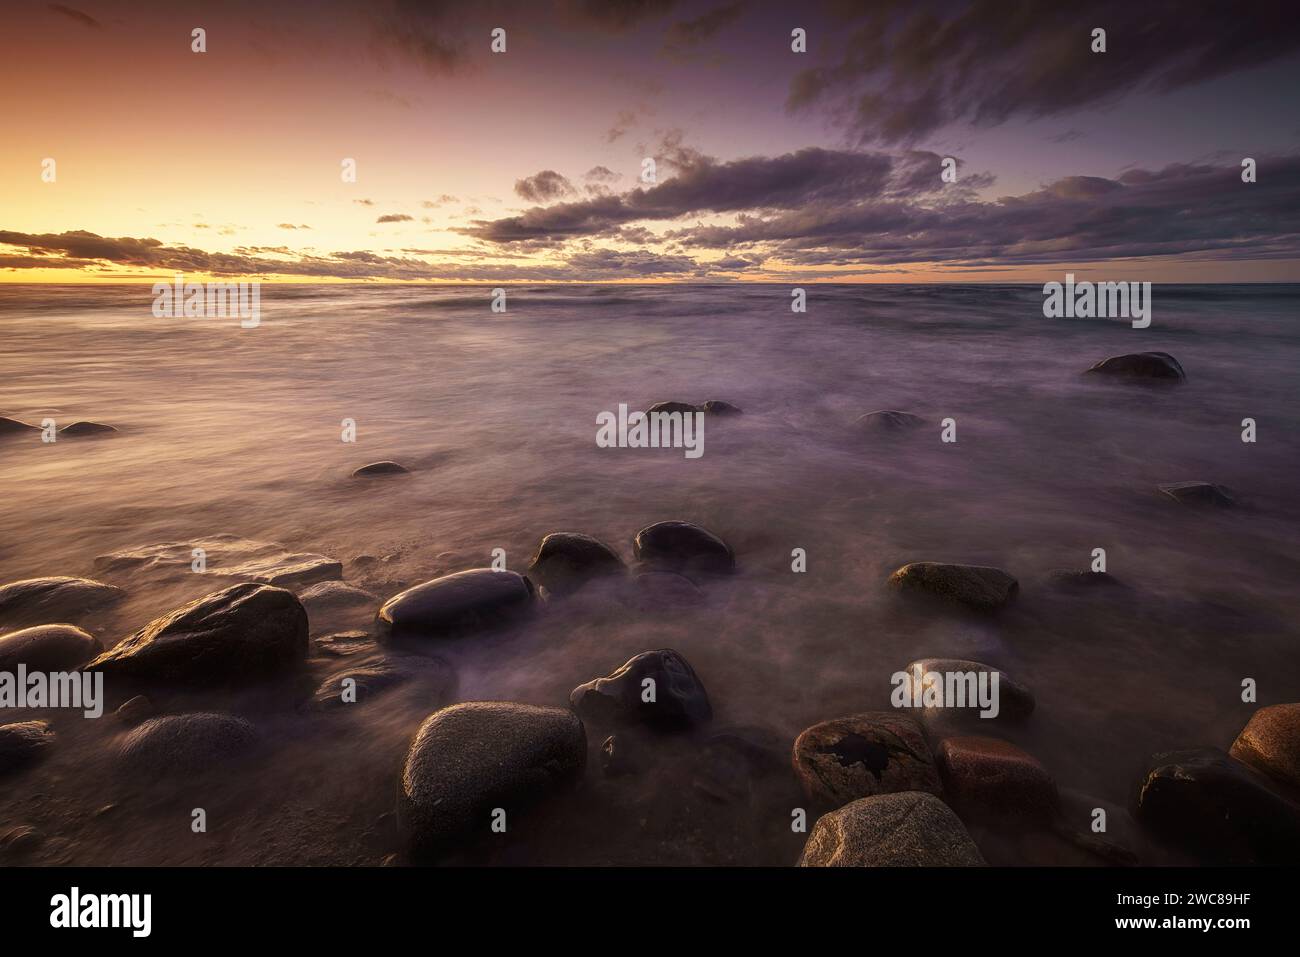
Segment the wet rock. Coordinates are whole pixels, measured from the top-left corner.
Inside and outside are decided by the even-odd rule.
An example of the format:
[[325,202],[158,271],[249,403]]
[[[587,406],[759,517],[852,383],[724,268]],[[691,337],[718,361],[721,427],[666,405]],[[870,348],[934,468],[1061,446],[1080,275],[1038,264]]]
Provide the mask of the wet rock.
[[862,798],[822,816],[814,826],[799,860],[800,867],[858,866],[863,867],[910,866],[983,866],[984,859],[959,819],[941,800],[928,792],[902,792]]
[[1158,837],[1181,846],[1214,864],[1266,864],[1293,865],[1300,856],[1300,807],[1281,795],[1264,775],[1216,749],[1202,748],[1154,755],[1138,789],[1135,814],[1140,824]]
[[796,740],[793,749],[793,768],[809,800],[819,807],[839,807],[859,798],[886,793],[920,791],[941,794],[942,786],[931,754],[918,723],[909,716],[891,712],[867,712],[819,723],[803,731]]
[[117,428],[104,424],[85,421],[78,421],[59,430],[59,434],[63,436],[76,436],[99,435],[118,432]]
[[529,579],[514,572],[489,569],[473,569],[444,576],[410,588],[388,599],[379,610],[378,621],[391,637],[450,637],[504,624],[517,619],[533,610],[536,603],[535,589]]
[[638,532],[634,541],[635,555],[639,560],[661,568],[685,573],[718,574],[731,572],[735,567],[734,551],[715,534],[695,524],[679,521],[667,521],[649,525]]
[[42,842],[42,836],[35,828],[29,825],[17,825],[0,831],[0,856],[17,858],[27,854],[38,848]]
[[54,742],[56,736],[46,721],[27,721],[0,725],[0,776],[36,763]]
[[937,761],[950,802],[964,814],[1015,819],[1021,821],[1051,821],[1059,810],[1059,797],[1055,783],[1043,765],[1031,755],[1003,740],[980,736],[946,738],[937,749]]
[[211,712],[198,712],[152,718],[144,722],[127,734],[116,750],[121,768],[135,774],[191,774],[204,771],[246,755],[254,748],[259,737],[252,723],[233,715]]
[[[977,661],[942,658],[927,658],[909,663],[904,670],[910,677],[910,698],[912,706],[929,723],[961,722],[979,724],[997,721],[1022,722],[1035,710],[1035,700],[1031,691],[998,668]],[[981,717],[980,686],[982,680],[989,695],[993,693],[993,674],[997,675],[997,715],[987,718]],[[974,682],[966,679],[968,675],[974,675]],[[965,707],[958,706],[964,699]],[[981,674],[990,676],[981,680]]]
[[446,700],[455,684],[455,673],[444,659],[410,655],[389,657],[344,671],[323,681],[312,697],[309,705],[313,710],[328,711],[363,703],[382,692],[418,679],[424,684],[433,688],[432,700]]
[[715,415],[735,415],[742,414],[742,410],[738,407],[728,402],[721,400],[707,400],[701,408],[706,414]]
[[1287,703],[1257,709],[1230,749],[1232,757],[1267,775],[1284,786],[1293,789],[1295,794],[1300,794],[1300,703]]
[[98,640],[79,628],[64,623],[32,627],[0,636],[0,672],[15,672],[20,662],[30,671],[54,672],[74,670],[101,652],[102,648]]
[[410,747],[400,780],[397,813],[399,830],[415,858],[428,858],[469,837],[491,834],[492,811],[502,807],[510,819],[565,784],[578,778],[585,767],[587,744],[582,722],[569,709],[547,708],[509,702],[467,702],[446,707],[430,715],[419,728]]
[[409,474],[409,470],[396,462],[386,460],[368,464],[357,469],[352,473],[354,477],[360,478],[378,476],[404,474]]
[[675,401],[662,401],[654,404],[646,410],[647,414],[656,413],[663,413],[667,414],[678,413],[686,414],[701,411],[700,407],[690,403]]
[[891,433],[899,433],[913,431],[925,425],[925,420],[919,416],[911,413],[893,410],[879,410],[864,414],[856,419],[855,426],[864,431]]
[[1223,486],[1201,481],[1187,481],[1158,485],[1160,492],[1184,505],[1195,506],[1232,507],[1235,503],[1235,497]]
[[1099,572],[1068,570],[1054,570],[1049,575],[1049,582],[1055,587],[1063,591],[1081,591],[1099,588],[1122,588],[1126,587],[1119,579],[1106,572]]
[[1178,382],[1184,381],[1186,377],[1181,366],[1175,358],[1165,352],[1146,352],[1109,357],[1100,361],[1087,370],[1087,374],[1096,374],[1130,379]]
[[291,591],[245,582],[201,598],[155,620],[85,666],[86,670],[100,671],[110,678],[193,686],[244,682],[283,675],[304,661],[308,648],[307,614]]
[[303,587],[320,581],[340,579],[342,575],[342,562],[317,554],[291,552],[278,543],[246,539],[226,533],[184,542],[170,542],[121,550],[96,558],[95,567],[100,570],[121,571],[149,571],[194,574],[195,549],[201,549],[204,555],[205,574],[288,587]]
[[[599,724],[619,723],[623,724],[642,723],[661,730],[683,730],[706,723],[712,716],[712,708],[702,683],[686,659],[674,650],[663,649],[638,654],[609,675],[578,686],[570,695],[571,706],[584,721]],[[652,695],[654,700],[644,700]]]
[[347,657],[367,650],[374,645],[374,637],[366,631],[342,631],[318,637],[312,640],[317,654],[326,657]]
[[630,751],[627,736],[620,737],[615,735],[609,735],[601,745],[600,760],[602,771],[607,777],[616,777],[633,773],[635,766],[630,757]]
[[357,586],[338,580],[317,583],[299,593],[299,599],[310,614],[318,610],[325,611],[341,608],[371,605],[378,602],[377,596]]
[[7,624],[44,623],[51,621],[74,621],[86,613],[120,600],[125,594],[122,589],[93,580],[61,576],[30,579],[10,583],[0,587],[0,620]]
[[888,581],[890,586],[904,593],[923,593],[982,612],[994,612],[1008,604],[1018,592],[1018,582],[1013,576],[996,567],[926,562],[914,562],[902,566],[891,575]]
[[528,576],[556,594],[571,593],[593,578],[623,574],[626,570],[623,561],[613,549],[594,538],[580,533],[568,532],[557,532],[546,535],[542,540],[528,567]]
[[155,715],[155,709],[149,698],[143,695],[136,695],[125,702],[116,710],[115,717],[122,723],[132,728]]
[[28,432],[37,432],[41,431],[39,426],[30,424],[8,417],[0,416],[0,435],[18,434]]

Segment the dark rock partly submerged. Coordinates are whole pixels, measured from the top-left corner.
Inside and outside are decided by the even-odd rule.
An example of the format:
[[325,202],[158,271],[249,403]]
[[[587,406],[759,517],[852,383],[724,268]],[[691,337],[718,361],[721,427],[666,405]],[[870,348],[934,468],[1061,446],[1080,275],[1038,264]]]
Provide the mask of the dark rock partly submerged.
[[1016,579],[1008,573],[995,567],[927,562],[913,562],[899,568],[888,578],[888,585],[901,592],[926,594],[981,612],[997,611],[1009,603],[1016,595],[1019,587]]
[[1224,508],[1231,507],[1236,504],[1235,498],[1227,489],[1222,486],[1202,481],[1186,481],[1174,483],[1163,484],[1157,487],[1161,493],[1184,505],[1199,507],[1206,506]]
[[913,431],[923,426],[926,422],[921,417],[911,413],[893,410],[878,410],[859,416],[855,422],[856,427],[863,431],[889,433],[901,433]]
[[10,583],[0,587],[0,622],[11,625],[75,621],[83,614],[119,600],[126,594],[120,588],[89,579],[57,576],[24,580]]
[[574,532],[557,532],[546,535],[542,540],[528,567],[528,575],[550,591],[559,594],[576,591],[589,581],[598,578],[622,574],[627,570],[622,560],[613,549],[591,536]]
[[582,719],[597,724],[620,724],[643,723],[662,730],[684,730],[703,724],[712,718],[712,709],[704,686],[691,666],[682,655],[670,648],[638,654],[609,675],[578,686],[570,695],[570,704]]
[[0,636],[0,672],[14,672],[19,664],[23,664],[28,670],[45,672],[74,670],[101,652],[102,648],[98,640],[80,628],[66,624],[53,624],[36,626]]
[[0,776],[28,766],[36,762],[54,742],[55,736],[48,723],[44,721],[28,721],[0,725]]
[[244,682],[287,674],[306,658],[308,647],[308,620],[302,605],[290,591],[265,585],[245,583],[205,596],[154,621],[86,665],[85,669],[132,681],[200,686]]
[[536,604],[535,588],[528,578],[511,571],[482,568],[450,574],[407,589],[387,600],[379,610],[378,619],[381,628],[392,638],[433,638],[452,637],[512,622],[532,611]]
[[246,754],[257,744],[258,736],[253,724],[237,716],[211,712],[197,712],[152,718],[141,723],[126,735],[118,746],[117,757],[123,770],[139,775],[168,774],[196,774]]
[[634,542],[635,555],[641,561],[670,570],[686,573],[724,574],[734,570],[735,560],[733,549],[715,534],[695,524],[681,521],[664,521],[647,526],[637,533]]
[[77,437],[78,436],[101,435],[118,432],[117,428],[105,424],[86,421],[78,421],[59,430],[60,435]]
[[30,432],[37,432],[41,431],[39,426],[34,425],[4,416],[0,416],[0,435],[18,434]]
[[1100,361],[1087,370],[1087,374],[1096,374],[1129,379],[1180,382],[1186,379],[1185,373],[1177,360],[1169,354],[1162,352],[1146,352],[1113,356]]
[[351,474],[359,478],[390,475],[408,474],[410,470],[396,462],[386,460],[368,464],[357,469]]

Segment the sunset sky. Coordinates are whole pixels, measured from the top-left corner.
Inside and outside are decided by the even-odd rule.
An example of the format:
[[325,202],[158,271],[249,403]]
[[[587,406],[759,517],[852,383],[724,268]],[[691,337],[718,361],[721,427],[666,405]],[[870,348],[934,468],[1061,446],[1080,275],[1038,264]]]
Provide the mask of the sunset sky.
[[[0,282],[150,281],[174,275],[304,281],[1043,281],[1063,274],[1158,281],[1300,281],[1300,35],[1294,2],[921,3],[586,1],[519,3],[312,0],[308,2],[4,2],[0,48],[4,148],[0,153]],[[1242,183],[1242,158],[1257,160],[1258,182]],[[645,157],[656,159],[657,184],[639,181]],[[1091,52],[1093,27],[1107,29],[1107,52]],[[941,181],[941,160],[957,159],[957,183]],[[808,52],[791,51],[792,29],[807,30]],[[206,30],[207,53],[191,52],[193,28]],[[506,30],[506,53],[490,52],[494,27]],[[341,181],[343,159],[356,159],[357,182]],[[43,160],[55,160],[55,181],[42,181]]]

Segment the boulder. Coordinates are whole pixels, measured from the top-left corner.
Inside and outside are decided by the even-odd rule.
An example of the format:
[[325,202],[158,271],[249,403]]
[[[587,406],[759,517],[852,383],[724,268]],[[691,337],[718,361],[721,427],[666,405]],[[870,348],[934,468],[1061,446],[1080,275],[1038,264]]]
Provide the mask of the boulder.
[[732,548],[713,533],[695,524],[681,521],[667,521],[653,524],[641,529],[636,535],[634,542],[634,553],[639,560],[655,566],[685,573],[722,574],[734,571],[735,560]]
[[446,707],[430,715],[421,725],[409,749],[399,783],[397,818],[401,834],[416,859],[431,857],[474,834],[490,835],[493,810],[503,808],[509,821],[530,806],[583,774],[588,747],[583,723],[570,710],[507,702],[465,702]]
[[1202,748],[1154,755],[1138,787],[1135,815],[1140,824],[1158,837],[1181,846],[1210,863],[1229,865],[1293,865],[1300,857],[1300,807],[1280,794],[1265,776],[1217,749]]
[[237,716],[212,712],[198,712],[149,718],[126,734],[117,746],[117,758],[122,769],[140,776],[198,773],[243,756],[252,750],[258,741],[257,731],[251,723]]
[[[691,665],[676,650],[662,649],[636,655],[611,674],[578,686],[570,695],[571,706],[583,720],[599,725],[643,723],[660,730],[685,730],[705,723],[712,718],[712,709],[706,691]],[[648,689],[653,689],[653,701],[643,700],[650,695]],[[649,679],[654,685],[644,685]]]
[[100,570],[147,571],[193,574],[194,551],[200,548],[204,552],[205,574],[215,577],[237,579],[287,587],[303,587],[320,581],[341,579],[342,562],[317,554],[291,552],[278,543],[246,539],[225,533],[185,542],[170,542],[121,550],[96,558],[95,567]]
[[114,427],[99,423],[84,421],[78,421],[59,430],[59,434],[63,436],[82,436],[113,433],[119,431]]
[[1300,794],[1300,703],[1287,703],[1257,709],[1230,749],[1232,757],[1264,773],[1285,787],[1293,789],[1293,793]]
[[918,723],[909,716],[893,712],[867,712],[819,723],[803,731],[795,741],[792,758],[794,770],[809,800],[819,807],[840,807],[859,798],[888,793],[919,791],[941,794],[942,788],[933,758]]
[[902,792],[861,798],[821,817],[813,828],[798,862],[800,867],[983,866],[984,859],[959,819],[941,800],[927,792]]
[[122,589],[93,580],[69,577],[44,577],[13,582],[0,587],[0,621],[6,624],[43,623],[51,621],[74,621],[86,613],[120,600],[125,594]]
[[412,655],[388,657],[350,668],[323,681],[312,696],[310,707],[315,710],[328,711],[363,703],[382,692],[417,679],[434,688],[431,697],[433,701],[447,700],[455,684],[455,673],[444,659]]
[[985,736],[948,737],[938,746],[937,761],[950,802],[964,814],[1015,819],[1021,821],[1051,822],[1060,808],[1057,786],[1044,766],[1034,757],[1006,741]]
[[339,580],[318,582],[299,593],[299,599],[310,614],[318,611],[330,611],[335,609],[371,605],[378,603],[378,596],[361,588]]
[[395,462],[386,460],[371,463],[356,469],[351,475],[362,478],[369,477],[402,474],[409,474],[409,469]]
[[0,435],[5,435],[29,432],[37,432],[41,431],[39,426],[30,424],[8,417],[0,416]]
[[[1035,700],[1031,691],[999,669],[977,661],[942,658],[929,658],[910,662],[904,670],[909,677],[911,706],[928,722],[962,721],[976,725],[995,722],[1023,722],[1035,709]],[[989,693],[993,692],[992,675],[997,675],[996,705],[998,714],[988,718],[981,716],[982,707],[979,702],[979,681],[983,681]],[[962,676],[974,675],[974,684]],[[959,705],[964,695],[964,707]],[[983,680],[980,675],[990,675]]]
[[1223,486],[1201,481],[1186,481],[1174,483],[1162,484],[1158,486],[1160,492],[1184,505],[1200,507],[1208,506],[1225,508],[1235,505],[1235,497]]
[[439,638],[455,636],[504,624],[516,620],[534,609],[536,602],[534,586],[529,579],[514,572],[481,568],[450,574],[407,589],[387,600],[379,610],[378,621],[391,637]]
[[374,644],[374,637],[368,632],[353,630],[333,633],[317,637],[313,641],[316,654],[320,656],[337,658],[351,656],[371,648]]
[[600,761],[602,771],[606,777],[617,777],[632,773],[637,769],[635,763],[630,757],[630,751],[627,736],[610,735],[601,744]]
[[1008,573],[996,567],[928,562],[913,562],[900,567],[889,577],[888,584],[902,593],[919,593],[937,597],[979,612],[995,612],[1008,604],[1018,593],[1018,581]]
[[676,413],[687,414],[701,411],[700,407],[690,403],[675,401],[662,401],[650,406],[646,411],[647,415],[654,413],[662,413],[669,414]]
[[713,415],[735,415],[742,414],[743,410],[731,403],[721,400],[707,400],[701,408],[706,414]]
[[0,775],[21,769],[37,761],[54,742],[56,736],[46,721],[26,721],[0,725]]
[[99,641],[82,629],[66,624],[53,624],[32,627],[0,636],[0,672],[15,672],[20,662],[30,671],[50,672],[74,670],[103,651]]
[[305,659],[308,648],[307,614],[298,600],[289,590],[245,582],[210,594],[157,619],[86,665],[84,669],[103,672],[107,677],[139,682],[197,686],[236,683],[279,676],[292,670]]
[[1146,352],[1113,356],[1100,361],[1087,370],[1087,374],[1095,374],[1129,379],[1180,382],[1185,380],[1186,376],[1181,366],[1175,358],[1165,352]]
[[527,569],[529,577],[538,582],[551,592],[561,594],[573,592],[592,579],[606,576],[623,574],[626,570],[623,561],[613,549],[592,537],[576,532],[558,532],[545,535]]
[[154,716],[155,710],[153,705],[149,698],[143,695],[136,695],[125,702],[116,710],[115,717],[123,724],[129,727],[133,727]]
[[925,420],[919,416],[911,413],[893,410],[878,410],[859,416],[855,422],[856,427],[864,431],[890,433],[899,433],[913,431],[925,425]]

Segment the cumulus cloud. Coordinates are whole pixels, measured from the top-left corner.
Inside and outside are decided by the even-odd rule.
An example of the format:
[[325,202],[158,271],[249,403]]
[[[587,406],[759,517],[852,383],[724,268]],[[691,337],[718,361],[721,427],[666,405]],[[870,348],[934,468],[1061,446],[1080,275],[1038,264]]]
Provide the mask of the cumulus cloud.
[[406,214],[384,214],[377,218],[376,223],[393,223],[413,221],[413,217]]
[[514,188],[516,193],[523,199],[537,203],[546,203],[565,196],[574,195],[576,191],[570,181],[562,175],[552,170],[543,170],[531,176],[516,181]]

